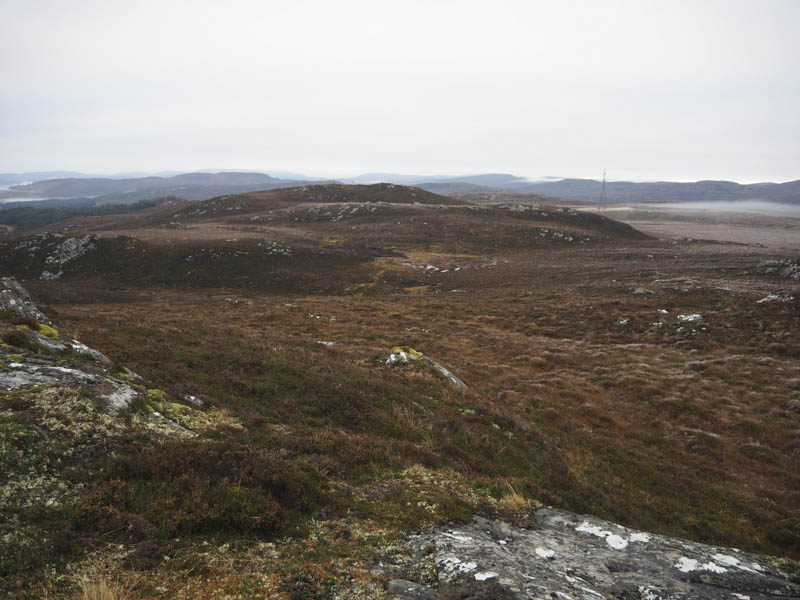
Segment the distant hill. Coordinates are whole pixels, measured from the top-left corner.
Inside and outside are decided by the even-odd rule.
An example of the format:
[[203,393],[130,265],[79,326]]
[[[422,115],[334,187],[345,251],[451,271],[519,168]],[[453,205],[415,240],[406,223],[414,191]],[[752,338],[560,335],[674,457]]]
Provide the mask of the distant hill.
[[106,177],[48,179],[27,185],[15,186],[8,190],[0,190],[0,203],[5,198],[16,200],[29,197],[32,201],[10,202],[1,206],[6,207],[22,204],[29,204],[36,198],[51,198],[41,205],[51,206],[66,205],[98,205],[114,203],[131,203],[166,196],[178,196],[190,200],[202,200],[222,195],[296,186],[307,182],[281,179],[262,173],[227,172],[215,173],[197,172],[164,177],[153,176],[118,179]]
[[63,178],[74,178],[93,177],[90,175],[86,175],[81,173],[69,171],[40,171],[38,172],[8,173],[0,173],[0,186],[8,186],[31,182],[34,182],[48,179]]
[[175,219],[214,215],[246,214],[281,209],[293,206],[308,204],[352,203],[375,203],[437,205],[459,205],[468,203],[454,198],[438,195],[421,189],[384,183],[368,185],[322,184],[269,190],[217,197],[194,204],[182,210],[171,217]]
[[[533,179],[502,173],[456,176],[440,176],[430,177],[384,173],[373,173],[361,176],[355,180],[383,181],[415,186],[440,194],[507,192],[555,197],[576,201],[596,203],[600,201],[602,181],[576,178],[560,179],[552,177]],[[613,203],[652,202],[681,202],[758,200],[796,204],[800,202],[800,182],[741,184],[729,181],[663,182],[615,182],[606,183],[606,201]]]
[[[669,182],[607,182],[606,187],[606,201],[617,203],[644,202],[682,202],[756,200],[790,203],[800,203],[800,181],[796,181],[778,184],[774,183],[740,184],[728,181],[700,181],[691,183]],[[583,201],[596,202],[600,201],[602,182],[588,179],[564,179],[559,181],[534,183],[513,190],[522,193],[532,193]]]
[[[281,172],[281,177],[261,172],[200,172],[138,176],[120,176],[99,177],[67,172],[52,172],[0,174],[0,185],[10,189],[0,189],[0,208],[37,201],[36,206],[86,206],[130,203],[167,196],[176,196],[189,200],[204,200],[220,196],[301,186],[312,182],[316,184],[339,183],[332,180],[310,180],[307,176]],[[560,179],[552,177],[532,179],[505,173],[492,173],[456,176],[407,175],[384,172],[374,172],[340,180],[349,183],[369,184],[384,183],[412,186],[442,195],[501,192],[547,196],[582,202],[600,202],[602,184],[599,180],[574,178]],[[794,182],[743,184],[727,181],[669,182],[606,182],[605,201],[613,203],[658,202],[693,202],[753,200],[795,204],[800,204],[800,180]]]
[[382,172],[364,174],[353,178],[345,178],[344,181],[363,184],[376,183],[392,183],[420,187],[424,189],[433,189],[434,184],[447,184],[455,187],[464,185],[481,186],[483,190],[472,189],[468,191],[488,191],[515,188],[531,184],[532,180],[510,174],[495,173],[485,174],[453,176],[439,175],[430,176],[418,175],[406,175]]
[[463,182],[429,182],[419,184],[415,187],[439,194],[448,195],[470,193],[483,193],[496,192],[501,191],[496,188],[492,187]]

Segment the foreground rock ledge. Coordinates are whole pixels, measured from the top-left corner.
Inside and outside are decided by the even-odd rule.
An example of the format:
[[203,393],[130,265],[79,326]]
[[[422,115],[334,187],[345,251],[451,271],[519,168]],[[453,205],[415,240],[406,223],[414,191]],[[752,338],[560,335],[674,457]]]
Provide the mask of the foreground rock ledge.
[[411,542],[417,564],[433,552],[440,585],[437,590],[411,581],[396,579],[390,582],[388,590],[398,598],[435,600],[450,597],[448,588],[468,589],[470,598],[597,600],[602,598],[654,600],[702,599],[761,600],[781,598],[800,598],[800,577],[779,567],[777,559],[726,548],[722,548],[636,531],[602,520],[549,508],[540,508],[533,513],[539,526],[534,529],[522,529],[503,522],[476,517],[470,525],[412,537]]

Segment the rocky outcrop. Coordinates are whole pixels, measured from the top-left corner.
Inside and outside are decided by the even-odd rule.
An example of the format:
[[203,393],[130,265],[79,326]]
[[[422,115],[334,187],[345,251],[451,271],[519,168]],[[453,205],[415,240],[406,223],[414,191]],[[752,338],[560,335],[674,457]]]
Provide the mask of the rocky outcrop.
[[25,318],[49,325],[52,324],[45,316],[35,305],[27,291],[18,281],[12,278],[2,278],[0,281],[0,310],[5,311],[21,318]]
[[72,387],[78,386],[89,392],[113,415],[127,408],[136,398],[146,396],[146,389],[136,386],[120,377],[113,376],[109,371],[110,361],[105,355],[72,338],[60,335],[51,322],[36,306],[25,288],[16,279],[4,278],[0,280],[0,307],[6,314],[0,325],[0,333],[3,343],[0,347],[0,391],[7,392],[35,388],[41,386]]
[[759,272],[766,274],[777,275],[796,279],[800,279],[800,261],[787,259],[782,260],[771,260],[765,261],[758,265]]
[[[454,597],[531,599],[598,600],[605,598],[649,600],[760,600],[800,597],[800,577],[772,558],[633,530],[602,520],[550,508],[540,508],[533,513],[537,527],[526,529],[477,517],[468,525],[413,537],[410,543],[417,565],[432,558],[438,582],[426,585],[405,579],[393,579],[387,589],[398,598],[434,600]],[[454,596],[453,589],[461,591]]]

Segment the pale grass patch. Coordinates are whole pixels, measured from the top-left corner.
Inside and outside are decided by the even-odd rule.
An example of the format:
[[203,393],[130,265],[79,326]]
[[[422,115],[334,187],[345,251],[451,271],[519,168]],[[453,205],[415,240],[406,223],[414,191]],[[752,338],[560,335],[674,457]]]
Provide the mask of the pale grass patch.
[[529,503],[527,499],[520,492],[516,491],[510,483],[506,482],[508,492],[502,496],[498,502],[498,506],[502,511],[511,513],[518,512],[528,507]]
[[80,590],[75,600],[133,600],[134,596],[121,584],[111,581],[106,580],[103,576],[97,576],[90,579],[87,575],[80,579],[79,584]]

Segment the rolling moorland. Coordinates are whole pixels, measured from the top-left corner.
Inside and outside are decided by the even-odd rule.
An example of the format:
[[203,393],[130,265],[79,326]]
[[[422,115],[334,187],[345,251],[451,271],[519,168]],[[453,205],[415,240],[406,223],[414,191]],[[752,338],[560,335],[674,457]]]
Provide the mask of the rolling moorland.
[[[767,234],[800,227],[800,218],[761,220],[757,239],[730,240],[682,234],[675,218],[664,236],[652,214],[645,230],[544,197],[457,198],[393,184],[355,185],[325,184],[222,196],[197,202],[172,199],[118,214],[72,214],[57,222],[33,223],[0,235],[0,275],[21,280],[49,321],[0,313],[0,374],[26,364],[73,370],[79,367],[135,389],[135,399],[109,414],[89,389],[38,387],[0,391],[0,484],[0,585],[9,597],[74,598],[105,586],[118,598],[387,598],[388,566],[409,563],[407,535],[484,516],[536,530],[535,508],[544,505],[606,519],[632,528],[775,556],[794,574],[800,554],[800,249]],[[105,354],[107,362],[51,347],[42,337],[79,349],[73,338]],[[455,587],[440,597],[508,598],[498,589],[477,597]]]

